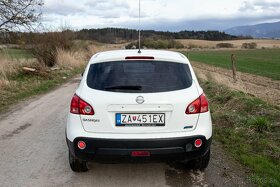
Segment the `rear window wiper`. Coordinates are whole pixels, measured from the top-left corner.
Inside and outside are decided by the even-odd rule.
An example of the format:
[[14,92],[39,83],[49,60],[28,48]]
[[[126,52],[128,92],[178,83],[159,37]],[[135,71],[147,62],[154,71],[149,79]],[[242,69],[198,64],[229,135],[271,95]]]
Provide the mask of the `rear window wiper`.
[[105,90],[141,90],[142,88],[142,86],[136,85],[119,85],[115,86],[109,86],[105,87]]

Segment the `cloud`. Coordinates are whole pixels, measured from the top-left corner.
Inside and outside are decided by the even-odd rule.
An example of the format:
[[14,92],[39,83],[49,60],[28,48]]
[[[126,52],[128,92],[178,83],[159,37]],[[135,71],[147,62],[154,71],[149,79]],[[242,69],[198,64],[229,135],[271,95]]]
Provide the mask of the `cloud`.
[[126,9],[126,10],[130,8],[127,2],[125,1],[120,0],[114,1],[95,0],[93,1],[88,1],[84,4],[89,7],[96,10],[109,11],[113,9]]
[[264,0],[266,1],[257,0],[254,2],[255,6],[259,6],[260,8],[264,10],[267,9],[272,9],[279,10],[280,6],[280,2],[278,1],[270,1]]
[[247,11],[255,11],[256,9],[256,8],[253,3],[249,2],[250,1],[245,1],[239,9],[240,12]]
[[[141,22],[141,29],[145,30],[149,30],[151,29],[155,30],[172,31],[176,31],[174,32],[185,30],[218,30],[222,31],[232,27],[238,26],[255,24],[263,22],[268,22],[272,21],[279,20],[280,16],[280,12],[279,11],[278,15],[272,16],[247,17],[242,15],[238,17],[226,18],[210,18],[192,19],[188,19],[186,18],[174,21],[175,20],[167,19],[159,19],[149,20],[151,21],[146,20]],[[125,22],[118,24],[118,27],[122,27],[129,28],[138,29],[138,23],[134,21],[135,22],[131,21],[129,22]]]
[[90,0],[85,2],[85,6],[87,7],[87,13],[91,15],[97,16],[103,18],[118,18],[128,13],[130,9],[130,8],[129,4],[125,1],[122,0],[112,1],[97,0],[91,1]]
[[239,10],[239,11],[244,12],[273,12],[280,11],[280,2],[278,1],[274,1],[260,0],[257,0],[253,1],[244,1],[242,5]]
[[65,16],[78,14],[82,14],[85,10],[86,9],[82,6],[78,5],[74,3],[68,2],[67,3],[63,1],[49,1],[49,3],[46,3],[42,10],[44,15],[53,14],[60,16]]
[[[280,19],[280,0],[237,0],[233,1],[217,0],[201,0],[197,1],[187,0],[141,0],[141,24],[143,28],[148,29],[175,31],[189,29],[187,30],[222,30],[229,27],[263,22]],[[43,9],[43,22],[50,25],[61,25],[61,22],[66,22],[76,29],[86,28],[115,27],[138,28],[138,1],[120,0],[46,0]]]

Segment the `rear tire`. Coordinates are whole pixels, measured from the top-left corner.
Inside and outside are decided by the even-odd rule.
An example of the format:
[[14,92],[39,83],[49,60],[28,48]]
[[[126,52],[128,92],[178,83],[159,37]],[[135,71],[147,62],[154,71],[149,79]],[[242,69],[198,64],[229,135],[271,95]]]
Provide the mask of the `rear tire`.
[[85,161],[80,160],[76,158],[71,155],[70,150],[69,153],[69,163],[72,170],[72,171],[77,172],[84,172],[88,171],[87,162]]
[[203,156],[202,157],[195,160],[191,161],[193,165],[192,164],[193,168],[192,166],[193,169],[198,169],[202,171],[206,169],[209,163],[210,159],[210,148],[209,151]]

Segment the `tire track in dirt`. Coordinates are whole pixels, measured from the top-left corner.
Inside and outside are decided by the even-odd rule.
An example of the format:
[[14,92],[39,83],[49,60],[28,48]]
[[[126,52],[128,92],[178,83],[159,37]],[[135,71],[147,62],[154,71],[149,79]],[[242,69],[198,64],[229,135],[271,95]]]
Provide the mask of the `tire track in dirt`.
[[276,105],[280,106],[280,81],[247,73],[239,72],[237,74],[237,82],[234,82],[232,75],[232,71],[227,69],[222,68],[205,64],[198,62],[192,61],[191,63],[195,72],[200,79],[206,80],[213,81],[217,83],[225,85],[232,89],[240,91],[257,97],[272,104],[276,104]]

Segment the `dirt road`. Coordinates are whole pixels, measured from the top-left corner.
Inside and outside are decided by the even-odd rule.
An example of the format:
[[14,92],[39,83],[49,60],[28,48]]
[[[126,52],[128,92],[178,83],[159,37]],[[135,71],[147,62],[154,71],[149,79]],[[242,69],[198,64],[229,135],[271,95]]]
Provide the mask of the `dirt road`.
[[205,172],[195,171],[185,168],[180,167],[180,165],[161,163],[137,164],[100,164],[94,163],[90,164],[90,171],[86,173],[74,173],[69,169],[67,154],[67,149],[64,132],[65,128],[66,116],[69,109],[69,102],[80,80],[76,79],[49,93],[21,103],[13,107],[5,114],[0,114],[0,186],[105,186],[185,186],[247,186],[244,173],[240,166],[230,159],[226,157],[218,144],[214,142],[212,149],[212,159],[210,165]]

